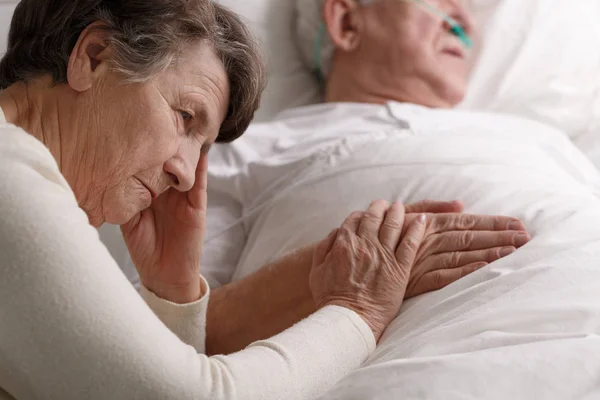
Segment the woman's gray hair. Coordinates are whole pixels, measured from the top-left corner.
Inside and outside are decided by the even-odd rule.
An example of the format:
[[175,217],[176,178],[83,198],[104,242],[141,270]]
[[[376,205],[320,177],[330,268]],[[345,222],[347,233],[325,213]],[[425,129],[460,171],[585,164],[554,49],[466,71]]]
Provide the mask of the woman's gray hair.
[[223,63],[229,79],[231,92],[229,112],[221,128],[217,142],[230,142],[239,137],[248,127],[260,102],[260,98],[265,85],[266,75],[262,53],[253,36],[237,15],[225,8],[208,0],[22,0],[16,8],[10,27],[7,52],[0,62],[0,90],[20,81],[26,81],[49,74],[55,84],[66,83],[68,61],[79,36],[86,27],[95,22],[101,22],[108,33],[108,41],[116,53],[112,62],[114,69],[122,73],[128,82],[144,82],[164,71],[176,61],[190,43],[204,40],[211,43]]

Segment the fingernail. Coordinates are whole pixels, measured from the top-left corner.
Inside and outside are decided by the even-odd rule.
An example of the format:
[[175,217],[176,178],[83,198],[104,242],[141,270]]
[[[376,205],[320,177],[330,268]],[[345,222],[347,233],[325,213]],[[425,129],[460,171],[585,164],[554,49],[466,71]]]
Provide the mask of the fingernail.
[[510,255],[514,253],[516,249],[511,247],[506,247],[508,248],[502,248],[499,252],[500,257],[502,258]]
[[524,227],[522,223],[518,221],[514,221],[510,223],[508,228],[509,230],[518,231],[523,230]]
[[514,243],[516,247],[520,247],[528,243],[531,239],[531,237],[527,234],[517,234],[514,239]]
[[426,221],[426,216],[425,214],[421,214],[418,219],[418,222],[422,224],[424,224]]

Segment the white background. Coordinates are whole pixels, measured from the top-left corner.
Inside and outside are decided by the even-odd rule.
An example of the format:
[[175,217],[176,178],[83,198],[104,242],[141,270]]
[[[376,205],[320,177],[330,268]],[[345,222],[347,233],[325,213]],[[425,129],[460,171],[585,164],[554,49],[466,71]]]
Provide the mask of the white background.
[[2,0],[0,0],[0,54],[4,53],[6,49],[6,39],[13,11],[17,2]]

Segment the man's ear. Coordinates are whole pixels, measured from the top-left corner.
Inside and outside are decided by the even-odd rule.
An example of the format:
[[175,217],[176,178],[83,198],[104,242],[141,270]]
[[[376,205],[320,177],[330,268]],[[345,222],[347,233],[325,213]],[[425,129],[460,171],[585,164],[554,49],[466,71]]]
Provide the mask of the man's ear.
[[360,41],[360,33],[362,26],[361,21],[357,12],[359,7],[356,0],[326,0],[324,6],[323,13],[324,19],[330,38],[338,49],[345,51],[352,51],[357,47]]
[[81,92],[85,91],[91,88],[94,80],[109,69],[108,61],[111,54],[107,41],[108,32],[104,29],[104,25],[99,22],[95,22],[84,29],[80,35],[76,44],[69,58],[67,73],[67,80],[70,87],[76,91]]

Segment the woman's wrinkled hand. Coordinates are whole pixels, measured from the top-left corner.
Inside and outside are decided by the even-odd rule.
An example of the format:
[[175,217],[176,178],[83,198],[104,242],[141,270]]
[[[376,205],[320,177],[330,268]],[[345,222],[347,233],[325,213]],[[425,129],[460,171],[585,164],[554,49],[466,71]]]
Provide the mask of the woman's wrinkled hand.
[[208,162],[207,155],[203,153],[197,166],[194,186],[187,192],[180,192],[172,188],[155,200],[151,207],[143,211],[121,228],[134,264],[139,274],[141,283],[160,298],[182,304],[193,302],[199,299],[202,294],[200,272],[200,262],[204,237],[207,205],[207,184]]
[[378,341],[387,326],[398,313],[411,275],[411,270],[424,237],[426,228],[425,216],[415,218],[402,238],[405,213],[403,205],[395,202],[391,207],[384,201],[375,201],[366,212],[356,212],[350,215],[339,229],[332,232],[329,237],[318,245],[314,253],[313,264],[309,279],[310,287],[317,309],[330,305],[342,306],[355,311],[368,323]]
[[[427,225],[424,239],[418,252],[406,293],[405,297],[410,298],[428,292],[441,289],[465,276],[482,268],[493,262],[511,254],[531,240],[531,236],[526,232],[526,228],[522,222],[517,219],[509,217],[477,215],[452,213],[448,214],[427,214]],[[419,217],[415,214],[407,214],[406,219],[407,224]]]

